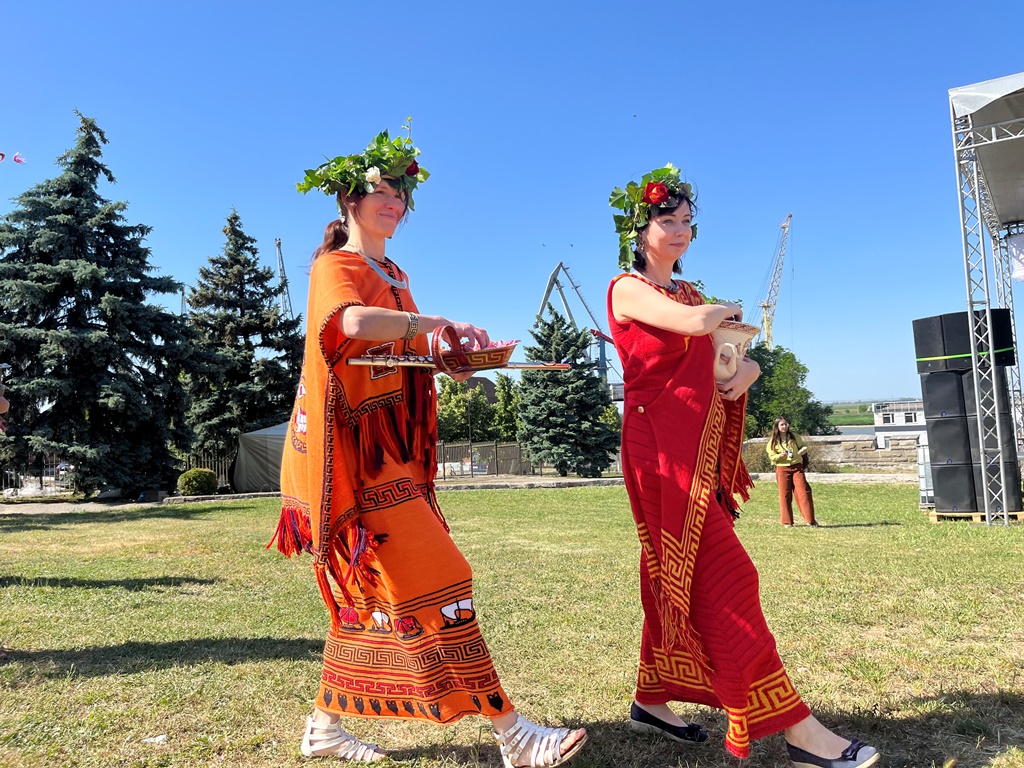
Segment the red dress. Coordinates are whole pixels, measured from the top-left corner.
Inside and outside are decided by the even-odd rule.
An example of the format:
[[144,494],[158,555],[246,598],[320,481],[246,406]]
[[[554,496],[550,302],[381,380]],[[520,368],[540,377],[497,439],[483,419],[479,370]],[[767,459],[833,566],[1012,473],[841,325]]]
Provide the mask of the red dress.
[[[614,278],[608,292],[608,316],[625,383],[622,453],[623,473],[641,545],[640,588],[644,617],[636,700],[643,704],[662,704],[675,699],[725,709],[730,723],[724,745],[737,757],[748,757],[750,741],[788,728],[811,714],[786,674],[760,606],[757,571],[734,531],[735,494],[745,499],[752,484],[741,459],[746,398],[730,402],[719,397],[713,374],[713,348],[710,335],[689,337],[638,322],[617,323],[612,312],[611,292],[617,279],[640,279],[627,273]],[[690,284],[677,280],[678,292],[661,291],[678,302],[696,306],[704,301]]]

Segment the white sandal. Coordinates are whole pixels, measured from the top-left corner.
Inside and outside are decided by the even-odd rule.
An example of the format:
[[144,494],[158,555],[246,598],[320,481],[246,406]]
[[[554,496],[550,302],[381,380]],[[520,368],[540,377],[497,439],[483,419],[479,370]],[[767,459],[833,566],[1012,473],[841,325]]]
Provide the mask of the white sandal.
[[384,754],[377,750],[377,745],[364,742],[344,730],[338,722],[327,725],[316,724],[312,717],[308,717],[301,747],[301,754],[306,757],[335,757],[356,762],[370,763],[383,759]]
[[[549,728],[534,723],[518,714],[516,722],[502,734],[491,732],[499,746],[505,768],[552,768],[563,764],[576,755],[587,740],[586,732],[580,739],[566,754],[560,754],[560,746],[572,732],[566,728]],[[517,761],[529,749],[529,762],[520,765]]]

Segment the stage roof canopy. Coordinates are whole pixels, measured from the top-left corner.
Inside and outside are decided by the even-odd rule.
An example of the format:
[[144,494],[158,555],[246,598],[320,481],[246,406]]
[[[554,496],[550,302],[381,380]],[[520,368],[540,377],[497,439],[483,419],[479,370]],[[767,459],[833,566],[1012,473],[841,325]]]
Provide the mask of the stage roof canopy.
[[1024,73],[1021,73],[949,90],[950,102],[955,119],[971,117],[970,143],[974,146],[977,160],[991,198],[991,204],[1000,226],[1024,222]]

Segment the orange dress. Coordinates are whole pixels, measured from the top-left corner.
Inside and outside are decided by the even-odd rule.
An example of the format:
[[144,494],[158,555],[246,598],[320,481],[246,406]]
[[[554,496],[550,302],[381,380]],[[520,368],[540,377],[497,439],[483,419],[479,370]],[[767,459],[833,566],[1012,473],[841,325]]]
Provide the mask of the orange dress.
[[434,494],[436,424],[434,380],[429,368],[349,366],[347,359],[368,354],[429,354],[425,338],[380,342],[346,338],[338,314],[347,306],[372,306],[416,312],[405,273],[390,261],[376,269],[358,254],[338,250],[316,258],[311,271],[304,366],[289,427],[282,468],[282,513],[275,540],[285,555],[309,550],[320,590],[332,618],[316,706],[340,715],[423,719],[448,724],[469,713],[492,717],[513,710],[500,684],[476,620],[470,566],[452,540]]
[[[637,279],[627,273],[616,277],[608,291],[608,316],[625,383],[622,452],[624,478],[641,545],[640,594],[644,617],[636,700],[643,704],[662,704],[675,699],[725,709],[729,724],[724,746],[737,757],[748,757],[750,741],[790,727],[810,714],[786,674],[760,606],[757,571],[734,531],[735,494],[745,499],[752,484],[741,458],[746,400],[724,401],[718,394],[713,373],[714,354],[710,335],[689,337],[637,322],[621,323],[614,319],[610,297],[617,279]],[[659,290],[676,301],[696,306],[704,303],[700,294],[686,282],[677,281],[678,291]]]

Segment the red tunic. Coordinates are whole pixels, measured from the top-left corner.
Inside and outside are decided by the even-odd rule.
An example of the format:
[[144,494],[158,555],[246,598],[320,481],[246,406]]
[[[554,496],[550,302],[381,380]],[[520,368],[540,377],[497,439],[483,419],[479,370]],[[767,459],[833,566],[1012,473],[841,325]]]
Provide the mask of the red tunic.
[[[611,292],[617,279],[638,279],[626,274],[615,277],[608,293],[608,318],[625,381],[622,456],[625,481],[642,548],[640,588],[645,618],[636,698],[640,703],[659,704],[674,700],[698,703],[726,710],[729,718],[726,748],[739,757],[749,756],[749,741],[790,727],[811,714],[787,677],[761,610],[756,569],[736,535],[733,524],[734,494],[745,499],[752,484],[740,457],[746,400],[724,401],[718,394],[713,374],[713,348],[710,335],[689,337],[638,322],[620,323],[612,315]],[[695,306],[704,301],[691,285],[677,280],[678,292],[661,291],[674,300]]]

